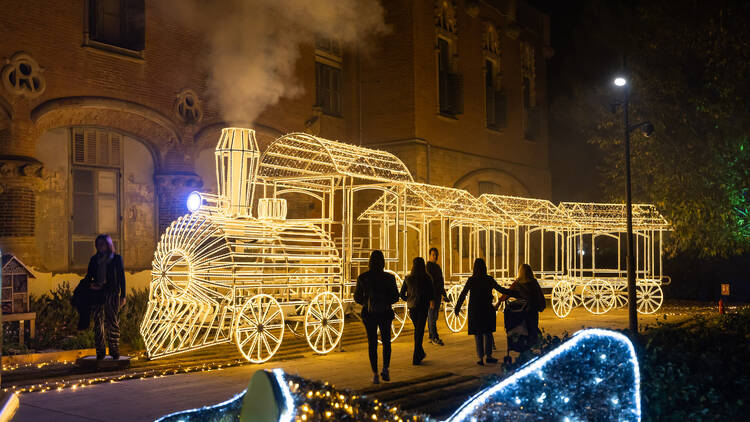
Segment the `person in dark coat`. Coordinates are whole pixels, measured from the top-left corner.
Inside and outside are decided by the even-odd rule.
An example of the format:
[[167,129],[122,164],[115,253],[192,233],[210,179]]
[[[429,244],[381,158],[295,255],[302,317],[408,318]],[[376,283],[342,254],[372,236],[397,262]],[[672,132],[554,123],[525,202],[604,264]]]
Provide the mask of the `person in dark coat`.
[[423,341],[424,331],[429,307],[434,298],[434,289],[432,280],[426,270],[424,259],[420,257],[416,257],[413,261],[413,265],[410,273],[405,279],[400,292],[401,298],[406,301],[410,317],[414,325],[414,342],[413,365],[419,365],[426,356],[422,343]]
[[363,306],[361,315],[366,329],[368,342],[369,358],[373,375],[373,384],[379,384],[377,357],[377,333],[379,328],[383,347],[383,368],[381,374],[383,381],[390,381],[389,372],[391,349],[391,325],[395,315],[391,306],[399,300],[399,293],[395,277],[393,274],[384,271],[385,263],[383,252],[376,250],[371,253],[369,261],[369,271],[359,274],[354,294],[354,301]]
[[429,339],[431,343],[443,346],[444,342],[440,338],[437,331],[437,321],[439,312],[441,305],[441,299],[447,300],[447,295],[444,286],[444,279],[441,267],[437,262],[439,253],[437,248],[433,247],[429,249],[429,259],[426,265],[426,269],[432,280],[435,293],[434,300],[429,309],[427,322],[429,334]]
[[98,360],[104,359],[106,354],[105,339],[109,347],[109,352],[113,359],[119,359],[119,340],[120,336],[119,321],[119,311],[126,301],[126,287],[123,260],[121,256],[115,253],[115,249],[111,237],[105,233],[96,237],[95,244],[97,253],[91,257],[86,275],[82,281],[82,285],[88,285],[89,296],[102,298],[98,300],[94,300],[90,308],[91,316],[93,323],[95,346]]
[[479,358],[478,365],[484,365],[485,361],[489,363],[496,363],[497,359],[492,356],[492,334],[496,329],[496,311],[492,304],[493,300],[492,289],[498,290],[499,292],[512,297],[517,297],[517,292],[501,287],[494,278],[488,275],[485,261],[478,257],[474,263],[472,276],[468,279],[457,300],[454,312],[458,315],[467,294],[470,293],[468,309],[468,334],[475,336],[477,354]]
[[546,307],[546,300],[539,284],[529,264],[520,264],[516,280],[511,284],[510,289],[516,292],[516,296],[502,295],[498,302],[498,307],[500,302],[507,300],[510,297],[519,297],[527,302],[527,309],[525,317],[526,326],[528,333],[528,345],[536,344],[539,338],[540,332],[538,325],[539,321],[539,313],[543,311]]

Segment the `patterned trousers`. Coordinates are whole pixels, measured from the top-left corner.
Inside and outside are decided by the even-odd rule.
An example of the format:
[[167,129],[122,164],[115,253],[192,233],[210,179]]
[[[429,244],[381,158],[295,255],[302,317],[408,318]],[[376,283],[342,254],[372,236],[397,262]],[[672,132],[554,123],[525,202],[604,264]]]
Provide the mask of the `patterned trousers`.
[[119,295],[113,294],[107,296],[103,304],[95,305],[92,308],[91,314],[93,322],[94,338],[96,351],[98,356],[102,356],[106,355],[105,342],[105,334],[109,347],[110,355],[119,355],[119,340],[120,336],[119,319]]

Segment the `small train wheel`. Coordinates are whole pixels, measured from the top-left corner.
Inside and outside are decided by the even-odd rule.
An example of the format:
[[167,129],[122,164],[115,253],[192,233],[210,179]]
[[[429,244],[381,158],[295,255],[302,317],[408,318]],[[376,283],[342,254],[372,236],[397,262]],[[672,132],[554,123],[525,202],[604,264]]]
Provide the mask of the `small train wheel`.
[[661,306],[663,302],[663,292],[659,284],[652,282],[638,283],[636,287],[637,301],[637,312],[644,314],[651,314],[657,311]]
[[467,319],[467,304],[463,303],[458,316],[454,314],[455,305],[461,292],[462,286],[458,285],[453,285],[447,293],[448,299],[445,303],[444,312],[447,325],[452,332],[460,332],[466,323]]
[[343,334],[344,324],[344,312],[343,305],[339,297],[330,292],[322,292],[315,296],[307,307],[307,311],[305,315],[305,333],[308,344],[315,352],[322,354],[330,353],[340,342]]
[[607,312],[614,306],[615,300],[615,294],[610,283],[605,280],[599,279],[593,279],[586,283],[581,294],[584,307],[590,312],[594,314],[602,314]]
[[559,280],[552,289],[551,302],[553,310],[557,317],[562,318],[566,317],[572,310],[574,306],[574,297],[573,290],[569,282],[565,280]]

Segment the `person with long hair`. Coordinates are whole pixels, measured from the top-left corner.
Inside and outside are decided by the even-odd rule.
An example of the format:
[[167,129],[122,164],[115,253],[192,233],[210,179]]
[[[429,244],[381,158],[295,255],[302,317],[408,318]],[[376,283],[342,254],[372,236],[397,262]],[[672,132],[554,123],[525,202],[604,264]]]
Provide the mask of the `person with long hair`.
[[369,270],[359,275],[354,294],[354,301],[362,306],[361,316],[366,329],[368,344],[369,358],[373,375],[373,384],[379,384],[377,347],[378,341],[377,334],[379,328],[383,349],[383,368],[380,375],[384,381],[390,381],[389,372],[391,349],[391,326],[395,315],[391,306],[398,301],[399,294],[395,276],[385,271],[385,259],[383,253],[379,250],[373,250],[370,256],[369,263]]
[[528,344],[533,345],[538,341],[540,333],[539,326],[539,315],[546,307],[546,300],[539,284],[530,265],[525,263],[519,266],[517,276],[509,289],[515,292],[515,296],[503,294],[499,299],[498,304],[506,300],[510,297],[519,297],[527,302],[527,306],[525,321],[528,334]]
[[406,300],[410,318],[414,325],[414,348],[412,361],[413,365],[419,365],[426,356],[423,346],[423,342],[424,332],[428,314],[429,307],[434,300],[435,293],[432,280],[426,270],[425,262],[422,257],[417,257],[413,259],[413,265],[410,273],[405,279],[401,289],[400,295],[402,299]]
[[497,283],[495,279],[488,274],[485,261],[478,257],[474,262],[472,275],[468,279],[462,290],[456,303],[454,312],[458,315],[467,294],[471,293],[468,306],[468,334],[475,336],[476,351],[479,358],[476,364],[481,365],[488,363],[496,363],[498,360],[492,356],[493,342],[492,333],[496,331],[496,311],[492,303],[493,299],[492,290],[494,289],[506,295],[517,297],[517,292],[504,288]]
[[119,311],[126,301],[126,287],[123,261],[121,256],[115,253],[115,248],[111,237],[107,234],[100,234],[95,240],[96,253],[91,257],[84,280],[93,296],[99,298],[91,305],[91,318],[93,322],[94,337],[97,359],[102,360],[106,355],[106,344],[108,344],[111,357],[116,360],[120,358],[119,347],[120,330],[119,325]]

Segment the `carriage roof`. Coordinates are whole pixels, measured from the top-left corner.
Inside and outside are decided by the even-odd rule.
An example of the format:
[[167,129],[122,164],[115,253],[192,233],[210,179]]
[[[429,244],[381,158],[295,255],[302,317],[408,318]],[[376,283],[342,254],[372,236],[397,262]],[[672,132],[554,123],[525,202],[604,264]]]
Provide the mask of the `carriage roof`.
[[277,138],[267,149],[261,158],[258,170],[258,178],[272,180],[298,181],[309,187],[324,187],[329,183],[330,177],[341,176],[349,176],[371,181],[396,183],[413,182],[412,175],[402,161],[394,155],[387,152],[325,139],[304,133],[292,133]]
[[[624,232],[626,228],[626,204],[585,203],[567,202],[561,202],[559,207],[579,228],[587,230],[618,231]],[[669,223],[652,204],[632,204],[632,218],[633,230],[669,230]]]
[[495,212],[503,211],[520,225],[537,227],[558,228],[567,228],[575,224],[564,212],[550,201],[542,199],[527,198],[494,194],[483,194],[478,198]]
[[[404,201],[403,211],[407,214],[431,217],[442,217],[465,222],[488,223],[494,223],[498,225],[515,225],[515,221],[502,211],[496,212],[491,209],[472,195],[467,190],[417,183],[408,183],[403,185],[404,189],[403,194]],[[385,193],[359,216],[359,220],[378,220],[384,215],[395,215],[397,208],[397,196],[392,193]]]

